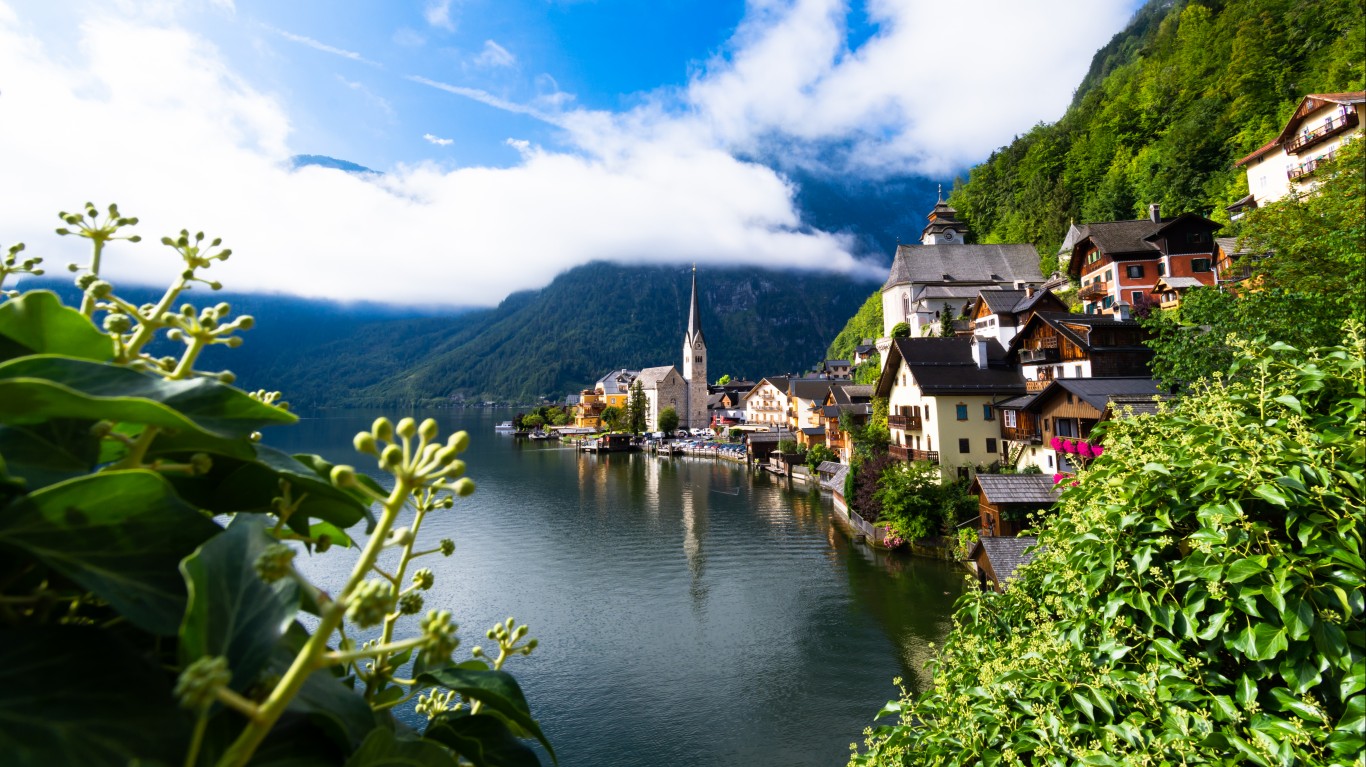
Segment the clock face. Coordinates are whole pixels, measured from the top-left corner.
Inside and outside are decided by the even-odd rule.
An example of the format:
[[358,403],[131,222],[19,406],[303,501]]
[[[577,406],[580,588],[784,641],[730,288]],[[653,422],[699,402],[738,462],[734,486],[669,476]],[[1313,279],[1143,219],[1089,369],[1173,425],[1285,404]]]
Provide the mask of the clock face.
[[943,236],[945,240],[953,240],[953,231],[945,231]]

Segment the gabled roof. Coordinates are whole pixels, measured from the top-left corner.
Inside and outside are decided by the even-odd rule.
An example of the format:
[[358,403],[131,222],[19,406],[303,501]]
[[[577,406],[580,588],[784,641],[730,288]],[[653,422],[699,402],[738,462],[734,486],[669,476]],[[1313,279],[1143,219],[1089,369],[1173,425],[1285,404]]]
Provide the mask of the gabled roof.
[[789,379],[787,393],[790,398],[798,398],[806,400],[816,400],[823,401],[829,391],[832,384],[828,379]]
[[1283,143],[1292,137],[1296,129],[1307,115],[1329,104],[1348,105],[1366,103],[1366,91],[1346,92],[1307,94],[1301,101],[1274,142],[1278,144]]
[[1139,341],[1132,345],[1112,346],[1101,346],[1091,343],[1091,334],[1085,331],[1097,328],[1110,328],[1141,329],[1142,325],[1136,320],[1119,320],[1110,315],[1053,312],[1035,312],[1015,336],[1011,339],[1010,353],[1015,356],[1024,342],[1030,336],[1030,330],[1037,324],[1046,324],[1052,327],[1061,335],[1088,353],[1101,349],[1108,351],[1130,350],[1151,352],[1150,348],[1144,345]]
[[1005,289],[984,289],[979,292],[979,301],[986,305],[987,309],[994,314],[1005,314],[1012,313],[1014,309],[1026,295],[1025,290]]
[[996,283],[1011,283],[1016,280],[1042,281],[1038,253],[1032,244],[996,244],[988,245],[938,244],[934,245],[902,245],[898,247],[884,290],[900,284],[920,283],[974,282],[983,284]]
[[1066,392],[1081,400],[1099,412],[1103,412],[1113,397],[1120,396],[1130,396],[1154,398],[1164,395],[1164,391],[1153,378],[1141,377],[1128,377],[1124,378],[1069,378],[1055,379],[1045,388],[1036,394],[1035,401],[1027,408],[1032,412],[1040,412],[1048,401]]
[[1161,292],[1165,289],[1172,290],[1183,290],[1203,286],[1204,283],[1194,277],[1176,276],[1165,276],[1159,278],[1153,290],[1157,292]]
[[1058,500],[1060,493],[1051,477],[1039,474],[996,475],[977,473],[973,481],[987,501],[992,504],[1014,504],[1018,503],[1050,505]]
[[1011,311],[1016,314],[1020,315],[1033,310],[1046,299],[1050,299],[1054,303],[1061,306],[1066,306],[1065,302],[1060,299],[1049,289],[1040,289],[1035,291],[1033,295],[1024,297]]
[[1088,223],[1079,230],[1082,235],[1077,241],[1068,265],[1068,273],[1078,276],[1084,260],[1077,257],[1086,242],[1090,242],[1103,254],[1111,257],[1140,255],[1152,258],[1162,254],[1161,248],[1153,241],[1175,226],[1194,223],[1203,224],[1212,231],[1221,228],[1221,224],[1192,213],[1183,213],[1174,217],[1155,222],[1150,219],[1143,219]]
[[627,392],[631,383],[639,376],[639,371],[624,369],[619,369],[602,376],[595,384],[595,390],[599,387],[603,387],[604,393],[617,394]]
[[1033,536],[1005,537],[988,537],[983,538],[973,545],[969,558],[976,559],[984,554],[989,562],[1000,586],[1005,589],[1008,581],[1013,579],[1018,568],[1032,561],[1037,552],[1031,549],[1037,545],[1037,538]]
[[675,366],[669,366],[663,366],[647,368],[641,370],[637,379],[641,382],[643,389],[652,389],[657,388],[658,384],[668,377],[671,372],[678,373]]
[[743,395],[743,399],[747,399],[751,396],[762,386],[766,383],[771,385],[776,388],[785,397],[788,389],[789,378],[785,376],[762,377],[758,382],[754,384],[750,390]]
[[1111,397],[1104,412],[1104,419],[1111,420],[1121,417],[1134,416],[1159,413],[1159,403],[1166,402],[1170,403],[1177,398],[1173,395],[1164,394],[1155,397],[1143,395],[1115,395]]
[[888,359],[876,386],[877,395],[888,397],[903,360],[921,391],[928,395],[958,394],[993,395],[1024,394],[1024,381],[1020,371],[1005,367],[1005,350],[994,338],[987,342],[988,369],[981,369],[972,358],[973,338],[899,338],[893,340]]
[[823,461],[818,465],[817,470],[818,473],[835,473],[845,465],[836,461]]
[[748,442],[753,443],[774,443],[782,441],[794,439],[794,434],[784,430],[782,431],[748,432],[745,437]]
[[866,403],[872,400],[874,389],[874,385],[842,384],[835,384],[830,387],[832,396],[836,405],[846,405]]
[[1021,410],[1025,409],[1033,402],[1037,395],[1036,393],[1013,398],[999,403],[995,403],[995,408],[1006,410]]
[[803,434],[807,436],[820,436],[825,434],[825,428],[820,426],[816,426],[814,427],[803,427],[800,429]]

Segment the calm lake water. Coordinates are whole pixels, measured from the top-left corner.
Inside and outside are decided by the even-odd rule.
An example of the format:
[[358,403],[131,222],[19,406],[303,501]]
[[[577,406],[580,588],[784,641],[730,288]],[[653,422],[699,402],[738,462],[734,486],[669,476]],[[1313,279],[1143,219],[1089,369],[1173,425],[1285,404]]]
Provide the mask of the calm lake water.
[[[464,659],[494,623],[513,615],[541,642],[534,655],[509,662],[564,767],[735,765],[753,766],[842,765],[874,713],[897,693],[891,679],[902,675],[913,688],[925,684],[929,642],[943,642],[953,601],[964,589],[963,571],[943,563],[883,554],[854,544],[837,522],[828,496],[723,461],[630,454],[593,456],[553,444],[522,442],[494,432],[494,423],[512,417],[507,411],[432,411],[445,434],[462,427],[471,433],[467,473],[478,485],[477,493],[425,521],[422,540],[456,539],[456,556],[421,560],[438,575],[426,607],[450,609],[461,626],[457,659]],[[355,432],[368,427],[377,413],[348,411],[303,419],[298,426],[267,434],[267,443],[294,452],[314,452],[368,471],[374,464],[349,448]],[[354,560],[340,550],[303,564],[319,585],[336,588]]]

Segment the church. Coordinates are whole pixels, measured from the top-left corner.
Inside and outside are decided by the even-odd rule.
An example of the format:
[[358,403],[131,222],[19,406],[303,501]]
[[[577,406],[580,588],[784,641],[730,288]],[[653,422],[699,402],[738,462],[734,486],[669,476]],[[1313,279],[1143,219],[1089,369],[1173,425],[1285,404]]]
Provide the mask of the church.
[[956,316],[975,299],[979,291],[985,288],[1018,288],[1022,283],[1035,284],[1043,282],[1037,250],[1030,244],[966,244],[967,225],[957,219],[957,212],[943,200],[941,191],[938,202],[928,216],[928,222],[922,232],[921,245],[898,245],[888,279],[881,290],[885,336],[890,336],[892,328],[903,321],[910,326],[912,338],[936,333],[945,305]]
[[683,340],[682,373],[673,365],[641,369],[638,378],[648,402],[648,428],[652,431],[659,431],[659,412],[671,407],[678,413],[680,429],[705,428],[709,426],[707,403],[709,393],[707,375],[707,349],[701,326],[697,287],[696,270],[693,266],[689,317]]

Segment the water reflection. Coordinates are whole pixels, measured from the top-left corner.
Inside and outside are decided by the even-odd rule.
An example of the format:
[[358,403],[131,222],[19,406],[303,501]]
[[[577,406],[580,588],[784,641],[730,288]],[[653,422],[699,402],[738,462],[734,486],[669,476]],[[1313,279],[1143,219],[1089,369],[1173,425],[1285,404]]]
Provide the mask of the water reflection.
[[[785,480],[719,461],[634,454],[597,455],[494,436],[492,426],[507,416],[446,410],[438,415],[444,430],[463,426],[474,436],[466,463],[480,490],[469,500],[424,524],[424,534],[457,539],[458,554],[431,562],[439,580],[426,601],[457,615],[467,651],[493,622],[514,614],[542,641],[537,653],[512,667],[566,767],[633,765],[839,765],[875,711],[895,693],[894,675],[923,686],[927,643],[943,641],[949,608],[962,587],[960,572],[938,563],[880,555],[853,544],[833,520],[827,498]],[[294,452],[321,452],[333,460],[360,463],[347,446],[374,415],[345,413],[306,422],[272,444]],[[351,559],[328,556],[304,562],[305,571],[325,583],[343,578]]]

